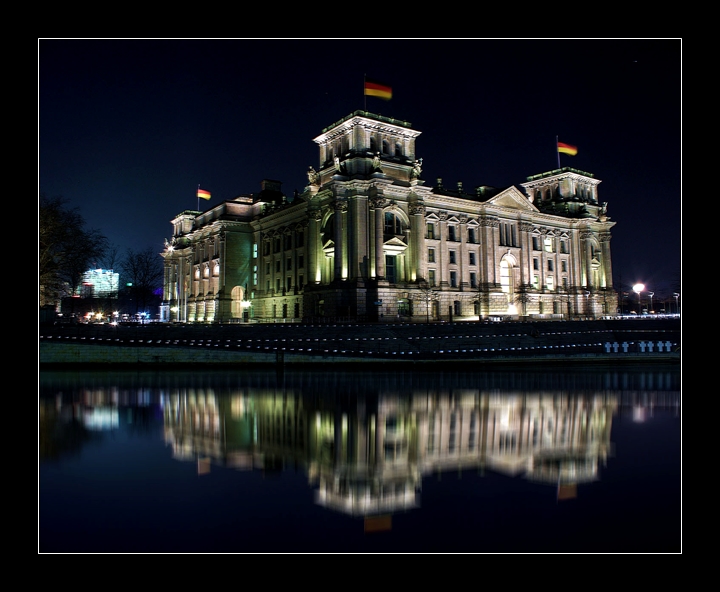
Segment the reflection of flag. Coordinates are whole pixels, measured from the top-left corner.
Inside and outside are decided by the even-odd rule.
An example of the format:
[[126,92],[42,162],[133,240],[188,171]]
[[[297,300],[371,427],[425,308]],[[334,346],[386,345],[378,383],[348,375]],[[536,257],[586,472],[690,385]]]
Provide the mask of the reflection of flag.
[[557,149],[559,153],[564,153],[570,155],[576,155],[578,151],[577,147],[569,144],[557,141]]
[[577,496],[577,484],[564,484],[562,485],[558,484],[557,497],[558,501],[570,499],[575,499]]
[[381,515],[379,516],[365,516],[364,529],[365,533],[388,531],[392,529],[392,515]]
[[197,197],[200,198],[207,200],[210,200],[212,194],[208,191],[204,190],[198,188],[197,193]]
[[369,96],[374,96],[386,100],[390,100],[392,97],[392,87],[370,79],[365,79],[364,95]]

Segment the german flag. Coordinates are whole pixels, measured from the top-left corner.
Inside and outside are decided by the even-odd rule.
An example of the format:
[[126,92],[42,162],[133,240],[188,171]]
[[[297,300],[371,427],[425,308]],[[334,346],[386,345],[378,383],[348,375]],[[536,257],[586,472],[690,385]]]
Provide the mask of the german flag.
[[577,147],[569,144],[558,141],[557,144],[557,148],[558,152],[574,156],[578,151]]
[[197,193],[197,197],[202,199],[209,200],[211,199],[211,193],[208,191],[198,188]]
[[374,96],[386,100],[390,100],[392,97],[392,88],[387,85],[371,79],[365,78],[364,91],[365,96]]

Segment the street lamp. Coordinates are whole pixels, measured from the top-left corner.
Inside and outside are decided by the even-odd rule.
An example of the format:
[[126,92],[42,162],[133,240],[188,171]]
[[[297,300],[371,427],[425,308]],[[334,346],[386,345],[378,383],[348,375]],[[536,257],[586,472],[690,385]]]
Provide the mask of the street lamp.
[[651,314],[654,312],[653,307],[652,301],[654,294],[654,292],[650,291],[648,292],[649,300],[649,311],[647,311]]
[[636,283],[638,284],[633,285],[632,289],[638,296],[638,314],[640,315],[642,314],[641,305],[641,294],[644,290],[645,289],[645,285],[641,283]]
[[676,314],[679,314],[679,310],[678,299],[680,295],[679,293],[673,293],[673,297],[675,298],[676,306]]

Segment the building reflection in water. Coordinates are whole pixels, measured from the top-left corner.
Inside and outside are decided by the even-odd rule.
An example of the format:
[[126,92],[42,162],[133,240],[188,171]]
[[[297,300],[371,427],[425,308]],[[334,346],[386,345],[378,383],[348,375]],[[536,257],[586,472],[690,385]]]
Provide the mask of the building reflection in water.
[[40,400],[41,443],[49,438],[53,425],[71,420],[82,423],[86,429],[117,429],[119,408],[136,424],[147,420],[151,408],[162,415],[165,440],[177,460],[197,463],[199,475],[209,472],[213,464],[240,470],[280,471],[291,466],[305,471],[318,504],[349,515],[371,517],[419,507],[422,479],[432,474],[469,469],[488,470],[557,487],[558,499],[575,495],[577,485],[599,480],[601,467],[612,453],[611,434],[613,417],[624,407],[635,417],[645,417],[654,406],[673,401],[679,411],[679,393],[606,390],[522,390],[480,389],[459,385],[447,389],[415,387],[401,391],[393,382],[368,394],[315,395],[307,386],[274,385],[177,387],[152,389],[86,388],[70,397],[60,394]]

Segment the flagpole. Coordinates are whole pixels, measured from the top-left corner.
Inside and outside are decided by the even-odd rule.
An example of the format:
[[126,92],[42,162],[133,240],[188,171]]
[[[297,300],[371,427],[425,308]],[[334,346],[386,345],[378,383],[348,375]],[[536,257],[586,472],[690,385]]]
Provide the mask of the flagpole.
[[198,183],[198,189],[196,193],[197,199],[197,211],[201,211],[199,209],[199,194],[200,186]]
[[558,144],[559,138],[556,134],[556,151],[557,157],[558,169],[562,168],[561,167],[560,165],[559,146]]
[[364,111],[367,111],[366,102],[367,104],[367,96],[365,91],[366,79],[366,72],[364,75],[363,89],[364,105]]

